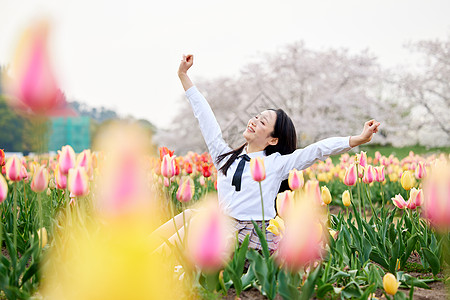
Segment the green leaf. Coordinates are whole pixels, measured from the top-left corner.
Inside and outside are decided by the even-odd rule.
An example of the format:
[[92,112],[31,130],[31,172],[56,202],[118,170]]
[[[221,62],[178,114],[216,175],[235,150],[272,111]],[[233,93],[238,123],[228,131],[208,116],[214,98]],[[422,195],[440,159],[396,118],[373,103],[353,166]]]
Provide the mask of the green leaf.
[[260,240],[263,254],[265,258],[268,258],[270,255],[267,242],[265,236],[262,231],[259,227],[256,222],[252,220],[255,230]]
[[432,270],[433,275],[436,275],[440,270],[440,262],[436,255],[427,248],[422,248],[422,250],[426,259],[430,265]]
[[278,274],[278,290],[279,294],[283,297],[283,299],[289,300],[292,299],[299,299],[300,295],[300,293],[296,286],[294,286],[290,283],[293,281],[290,277],[292,277],[292,274],[288,274],[283,270],[281,270]]
[[379,264],[386,269],[389,269],[389,265],[387,261],[384,257],[382,257],[378,250],[378,249],[373,248],[371,253],[370,254],[370,259]]
[[403,267],[410,256],[417,243],[418,237],[417,233],[416,233],[409,238],[406,244],[406,248],[404,252],[401,257],[401,266]]
[[319,274],[321,269],[321,265],[319,265],[308,277],[305,282],[301,289],[301,293],[300,300],[305,300],[310,299],[314,292],[315,284],[317,278]]
[[316,295],[319,299],[324,298],[327,293],[334,290],[333,286],[329,283],[328,283],[321,286],[317,289]]
[[39,264],[37,263],[33,263],[26,271],[23,276],[21,286],[24,284],[31,278],[35,275],[39,268]]
[[408,274],[404,274],[403,276],[403,280],[402,280],[406,285],[410,287],[413,286],[422,288],[426,289],[430,289],[430,287],[422,280],[412,276]]

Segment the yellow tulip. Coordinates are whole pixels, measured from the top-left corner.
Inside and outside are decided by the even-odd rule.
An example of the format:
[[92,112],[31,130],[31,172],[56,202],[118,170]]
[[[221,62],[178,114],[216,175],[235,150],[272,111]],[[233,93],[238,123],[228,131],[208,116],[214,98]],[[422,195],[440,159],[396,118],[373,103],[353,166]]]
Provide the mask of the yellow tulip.
[[48,239],[48,237],[47,232],[45,227],[44,227],[40,229],[39,229],[37,233],[38,233],[38,237],[40,242],[41,248],[43,248],[47,245]]
[[343,192],[342,197],[342,201],[344,205],[345,206],[347,207],[351,205],[351,203],[350,194],[348,190],[347,190]]
[[332,199],[331,194],[329,190],[326,186],[322,186],[321,191],[321,196],[323,203],[325,203],[327,205],[331,203]]
[[415,184],[415,180],[413,175],[411,171],[408,170],[408,171],[403,172],[401,179],[401,183],[402,187],[406,190],[410,190],[414,185]]
[[384,277],[383,278],[383,287],[386,293],[390,295],[395,295],[397,292],[398,288],[400,284],[394,275],[390,273],[386,273]]

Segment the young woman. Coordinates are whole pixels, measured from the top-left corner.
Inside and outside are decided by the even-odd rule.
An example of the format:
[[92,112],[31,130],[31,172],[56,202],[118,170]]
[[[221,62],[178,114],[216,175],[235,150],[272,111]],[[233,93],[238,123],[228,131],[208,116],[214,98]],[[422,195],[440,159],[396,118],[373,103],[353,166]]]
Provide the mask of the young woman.
[[[263,157],[266,171],[266,178],[262,183],[265,222],[267,222],[276,215],[274,202],[279,191],[281,183],[288,178],[289,171],[294,168],[301,170],[306,169],[319,159],[323,160],[332,155],[344,153],[354,147],[370,141],[374,133],[378,131],[379,122],[372,120],[365,123],[362,133],[357,136],[329,138],[310,145],[303,149],[296,149],[296,135],[293,123],[283,110],[266,110],[250,119],[243,133],[246,143],[237,149],[231,149],[223,139],[221,130],[209,105],[206,100],[193,84],[186,72],[193,64],[193,55],[184,55],[179,66],[178,75],[191,105],[195,116],[198,119],[201,131],[218,172],[217,185],[219,203],[224,212],[234,220],[234,224],[240,242],[250,233],[250,247],[259,250],[261,246],[251,220],[257,221],[258,225],[262,225],[262,214],[259,185],[252,178],[248,161],[252,158]],[[276,250],[278,241],[276,237],[271,232],[266,231],[267,241],[271,250]],[[170,236],[174,229],[173,225],[168,222],[157,233]],[[182,222],[178,219],[177,226],[181,226]],[[170,240],[176,239],[175,234]],[[189,217],[193,211],[188,211]]]

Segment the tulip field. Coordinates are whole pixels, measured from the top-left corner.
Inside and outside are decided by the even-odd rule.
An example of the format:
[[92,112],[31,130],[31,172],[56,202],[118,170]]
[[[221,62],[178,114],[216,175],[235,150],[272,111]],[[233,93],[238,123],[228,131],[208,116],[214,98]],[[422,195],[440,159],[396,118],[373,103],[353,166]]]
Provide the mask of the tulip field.
[[[373,158],[362,152],[355,155],[343,154],[336,165],[329,158],[303,171],[292,170],[289,177],[290,190],[277,196],[277,217],[269,222],[267,229],[279,238],[278,250],[269,252],[263,229],[256,227],[263,246],[261,252],[250,248],[248,237],[240,244],[230,232],[228,221],[217,206],[216,185],[217,172],[208,154],[189,153],[185,156],[178,156],[166,148],[160,148],[160,157],[149,156],[136,150],[132,155],[124,155],[124,150],[104,152],[83,151],[77,155],[70,146],[64,146],[56,156],[8,157],[1,150],[0,202],[1,220],[0,299],[192,299],[310,299],[412,299],[417,292],[433,295],[433,287],[441,287],[436,299],[446,296],[444,285],[449,283],[450,243],[450,175],[448,154],[420,156],[413,153],[402,159],[392,156],[386,157],[377,152]],[[166,221],[178,229],[173,239],[156,237],[151,233]],[[182,229],[173,217],[179,213],[183,216]],[[264,187],[263,178],[258,179]]]

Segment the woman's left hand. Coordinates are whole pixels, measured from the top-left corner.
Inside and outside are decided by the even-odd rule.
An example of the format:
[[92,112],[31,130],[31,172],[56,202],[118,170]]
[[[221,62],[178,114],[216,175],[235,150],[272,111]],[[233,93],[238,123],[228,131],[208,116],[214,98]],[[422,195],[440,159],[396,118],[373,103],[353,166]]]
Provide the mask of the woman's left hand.
[[379,127],[381,123],[373,119],[372,120],[365,122],[364,127],[362,133],[358,136],[352,136],[349,143],[351,147],[355,147],[368,142],[372,140],[373,134],[378,132],[378,127]]

